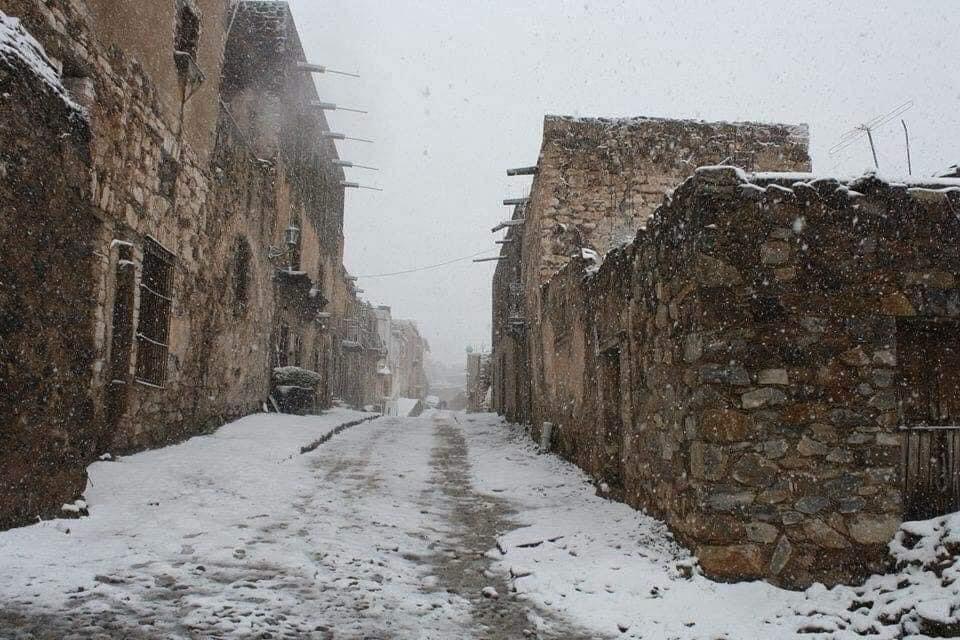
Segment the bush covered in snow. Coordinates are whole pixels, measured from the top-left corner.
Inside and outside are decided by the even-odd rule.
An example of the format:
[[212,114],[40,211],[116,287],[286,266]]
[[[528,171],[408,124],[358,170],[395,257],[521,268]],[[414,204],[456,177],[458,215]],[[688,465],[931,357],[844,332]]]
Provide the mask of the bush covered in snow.
[[313,371],[293,366],[273,368],[273,384],[278,387],[284,386],[289,387],[302,387],[314,389],[320,384],[322,379],[320,375]]

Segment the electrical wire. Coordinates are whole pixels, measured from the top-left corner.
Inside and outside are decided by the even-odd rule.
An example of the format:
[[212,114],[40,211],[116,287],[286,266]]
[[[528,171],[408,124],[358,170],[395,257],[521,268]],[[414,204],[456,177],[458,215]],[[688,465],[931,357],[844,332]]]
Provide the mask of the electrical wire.
[[495,249],[486,249],[470,255],[457,258],[436,264],[393,272],[374,274],[362,275],[354,276],[358,279],[365,279],[385,277],[400,275],[430,270],[467,260],[488,253],[495,251],[499,251],[499,248]]

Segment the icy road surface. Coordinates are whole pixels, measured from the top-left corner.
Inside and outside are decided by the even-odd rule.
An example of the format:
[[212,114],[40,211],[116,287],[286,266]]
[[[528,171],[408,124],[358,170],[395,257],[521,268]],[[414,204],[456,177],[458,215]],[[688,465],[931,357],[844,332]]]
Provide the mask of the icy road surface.
[[674,545],[662,524],[641,513],[598,496],[582,472],[551,455],[540,455],[522,431],[491,416],[432,412],[419,418],[378,418],[347,428],[305,454],[301,450],[343,424],[371,416],[338,409],[319,417],[254,415],[179,445],[92,465],[87,493],[91,517],[47,522],[0,534],[0,638],[270,638],[405,639],[532,638],[763,639],[793,637],[805,596],[759,583],[729,585],[684,575],[688,554]]

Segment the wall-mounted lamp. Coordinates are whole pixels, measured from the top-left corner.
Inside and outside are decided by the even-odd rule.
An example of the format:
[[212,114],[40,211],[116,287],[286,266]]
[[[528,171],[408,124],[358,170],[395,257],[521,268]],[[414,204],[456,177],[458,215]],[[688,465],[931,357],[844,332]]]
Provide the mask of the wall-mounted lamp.
[[311,73],[328,73],[342,75],[351,77],[360,78],[359,74],[332,69],[322,65],[313,64],[305,62],[298,62],[297,68],[303,71]]
[[367,111],[353,108],[349,108],[340,106],[335,103],[319,101],[312,101],[309,106],[317,109],[326,110],[334,110],[345,111],[363,114],[367,114]]
[[350,140],[370,143],[374,142],[372,140],[352,137],[346,136],[346,134],[326,131],[321,133],[322,138],[338,140]]
[[356,164],[350,161],[336,159],[331,162],[336,166],[348,168],[360,168],[372,170],[379,171],[379,169],[375,167]]
[[272,246],[268,248],[268,259],[273,260],[293,252],[299,244],[300,240],[301,232],[300,228],[291,223],[284,231],[284,241],[288,248],[280,249]]
[[284,236],[286,244],[291,247],[295,247],[299,242],[301,231],[296,225],[292,224],[284,231]]

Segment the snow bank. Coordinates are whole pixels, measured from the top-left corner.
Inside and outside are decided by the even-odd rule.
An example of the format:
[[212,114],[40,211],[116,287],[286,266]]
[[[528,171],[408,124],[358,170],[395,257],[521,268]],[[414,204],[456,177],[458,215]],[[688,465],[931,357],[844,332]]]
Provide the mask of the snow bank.
[[904,523],[889,548],[897,569],[888,575],[873,576],[859,587],[815,585],[804,592],[786,591],[763,582],[729,584],[713,582],[698,573],[696,559],[674,541],[666,525],[642,512],[598,496],[591,479],[575,466],[551,454],[541,455],[525,431],[492,416],[467,416],[474,486],[495,496],[510,499],[516,511],[517,528],[502,535],[488,554],[497,560],[495,567],[510,578],[516,592],[543,610],[554,611],[594,631],[614,637],[640,638],[768,640],[772,639],[843,640],[865,637],[878,640],[960,637],[960,513],[927,521]]
[[904,523],[888,547],[897,567],[894,573],[874,576],[858,587],[839,586],[829,590],[817,584],[806,592],[807,603],[794,611],[797,630],[814,639],[843,639],[867,636],[879,640],[890,640],[906,637],[960,637],[960,512],[939,518]]
[[517,594],[539,608],[575,622],[600,637],[639,638],[768,640],[793,636],[768,622],[804,598],[803,594],[779,589],[763,582],[720,584],[702,577],[696,569],[696,560],[674,541],[665,524],[632,507],[600,497],[591,480],[580,469],[552,454],[542,455],[524,430],[492,416],[468,415],[464,429],[471,451],[472,482],[478,489],[511,502],[517,528],[502,535],[488,555],[496,560],[495,569],[508,577]]
[[0,63],[16,68],[25,67],[41,79],[51,92],[60,99],[71,109],[80,114],[85,114],[84,109],[74,101],[61,83],[59,72],[50,60],[41,44],[23,28],[19,20],[0,11]]
[[422,411],[422,405],[421,400],[402,397],[397,399],[397,409],[399,417],[409,417],[419,415]]

